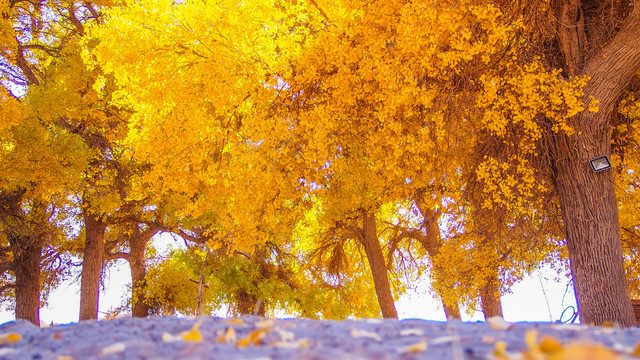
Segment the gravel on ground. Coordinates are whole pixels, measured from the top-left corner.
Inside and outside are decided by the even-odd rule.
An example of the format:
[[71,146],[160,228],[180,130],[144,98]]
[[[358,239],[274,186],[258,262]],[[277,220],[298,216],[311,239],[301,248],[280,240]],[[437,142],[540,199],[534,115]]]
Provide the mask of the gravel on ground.
[[431,359],[640,359],[640,328],[593,327],[589,326],[541,323],[507,323],[498,317],[489,322],[465,323],[457,321],[440,322],[415,319],[399,320],[367,320],[319,321],[304,319],[270,319],[248,316],[239,318],[122,318],[110,320],[90,321],[40,328],[25,321],[10,322],[0,326],[0,359],[67,360],[92,359],[234,359],[261,360],[298,359],[302,360]]

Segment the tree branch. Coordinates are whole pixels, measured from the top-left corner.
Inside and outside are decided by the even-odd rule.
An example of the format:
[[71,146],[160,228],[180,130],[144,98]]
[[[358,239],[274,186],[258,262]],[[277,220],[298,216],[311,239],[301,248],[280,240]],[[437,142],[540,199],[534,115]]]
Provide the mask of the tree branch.
[[[640,7],[637,0],[633,12],[629,15],[622,29],[597,53],[589,59],[585,67],[583,74],[591,78],[583,90],[586,97],[591,96],[601,102],[599,111],[607,115],[612,112],[623,90],[627,87],[633,76],[640,67]],[[603,116],[601,121],[607,121],[609,117]],[[590,124],[594,126],[603,124]]]
[[14,283],[10,283],[12,284],[8,284],[1,286],[0,287],[0,293],[3,292],[8,289],[14,289],[16,288],[16,284]]
[[5,262],[1,262],[0,265],[0,274],[2,274],[6,272],[7,271],[12,270],[15,265],[15,262],[13,261],[7,261]]
[[19,41],[16,36],[15,40],[18,44],[17,48],[16,57],[16,64],[20,69],[26,77],[29,84],[39,85],[39,81],[31,68],[29,64],[24,56],[24,49],[25,49],[23,45],[19,43]]
[[109,253],[104,255],[104,258],[105,262],[106,262],[118,259],[123,259],[129,262],[130,260],[130,254],[123,252],[112,252],[114,253]]
[[580,0],[561,0],[554,2],[553,6],[556,14],[558,36],[562,52],[564,56],[566,74],[571,77],[577,75],[580,71],[584,63],[584,44],[585,46],[584,17]]

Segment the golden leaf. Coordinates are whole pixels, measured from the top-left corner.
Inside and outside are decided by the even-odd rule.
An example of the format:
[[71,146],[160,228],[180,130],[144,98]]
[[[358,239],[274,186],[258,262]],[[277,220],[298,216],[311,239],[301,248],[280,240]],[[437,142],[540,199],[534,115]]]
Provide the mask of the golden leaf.
[[262,340],[266,335],[268,331],[268,328],[261,328],[253,331],[243,338],[237,341],[236,345],[239,347],[246,347],[250,345],[257,345],[261,344]]
[[378,334],[364,330],[362,330],[352,329],[350,333],[352,337],[357,338],[369,338],[374,340],[378,342],[382,342],[382,339]]
[[398,353],[402,354],[407,353],[413,354],[422,352],[426,350],[427,348],[427,342],[425,338],[421,341],[398,349]]

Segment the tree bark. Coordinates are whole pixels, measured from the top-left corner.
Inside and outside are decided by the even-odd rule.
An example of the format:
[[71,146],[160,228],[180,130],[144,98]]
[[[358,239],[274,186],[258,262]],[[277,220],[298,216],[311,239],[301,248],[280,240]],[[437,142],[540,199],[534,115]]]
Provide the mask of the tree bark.
[[445,300],[442,301],[446,319],[449,320],[461,320],[461,316],[459,307],[457,303],[452,306],[447,305],[448,304],[443,301]]
[[635,320],[629,296],[627,279],[624,271],[619,229],[618,212],[612,173],[608,170],[597,174],[590,169],[589,160],[601,155],[610,153],[610,140],[599,140],[603,137],[608,138],[608,130],[585,127],[581,135],[576,135],[582,150],[574,152],[572,157],[556,162],[556,186],[562,208],[567,239],[567,245],[578,304],[581,322],[601,325],[606,322],[611,322],[626,326],[635,325]]
[[486,285],[480,291],[480,296],[482,304],[482,308],[484,315],[485,321],[489,318],[497,316],[503,317],[503,315],[500,297],[499,288],[499,284],[498,280],[494,276],[488,280]]
[[[599,101],[599,112],[584,111],[571,120],[577,134],[570,136],[562,134],[554,136],[551,152],[553,160],[555,185],[561,204],[567,239],[567,244],[581,321],[585,323],[601,324],[611,322],[626,326],[634,326],[635,320],[629,296],[627,281],[623,265],[617,204],[612,173],[608,171],[597,173],[590,169],[589,160],[604,155],[611,155],[610,122],[616,103],[640,66],[640,6],[638,1],[620,31],[586,62],[584,69],[580,74],[591,78],[583,90],[587,103],[591,97]],[[583,44],[576,44],[583,35],[562,36],[562,30],[558,30],[562,49],[579,49]],[[572,1],[564,1],[571,6],[575,6]],[[565,58],[574,56],[565,54]]]
[[260,303],[256,296],[247,292],[245,289],[241,289],[236,292],[236,310],[239,315],[256,315],[264,317],[265,315],[265,308],[261,301]]
[[133,233],[129,239],[129,245],[130,249],[129,258],[129,262],[132,280],[132,296],[135,300],[132,304],[132,317],[148,317],[150,308],[145,295],[146,279],[145,249],[151,238],[160,230],[156,227],[152,227],[141,232],[136,224],[134,228]]
[[86,237],[81,277],[80,310],[79,320],[97,320],[98,314],[99,294],[102,269],[104,257],[104,236],[106,228],[106,223],[99,217],[89,212],[85,212],[84,220],[85,224],[85,233]]
[[146,300],[145,292],[146,282],[145,278],[146,276],[145,251],[146,246],[150,238],[143,237],[144,233],[140,233],[136,225],[136,229],[130,239],[130,247],[129,262],[132,280],[132,297],[134,300],[132,303],[132,317],[147,317],[149,313],[149,306]]
[[21,236],[14,242],[15,256],[14,264],[16,304],[15,313],[16,319],[24,319],[29,321],[36,325],[40,325],[39,313],[40,303],[41,258],[42,248],[42,243],[41,239],[28,236]]
[[377,297],[382,312],[383,318],[398,318],[392,295],[388,278],[388,274],[383,254],[377,234],[376,221],[374,214],[366,212],[363,219],[363,234],[362,241],[372,274]]

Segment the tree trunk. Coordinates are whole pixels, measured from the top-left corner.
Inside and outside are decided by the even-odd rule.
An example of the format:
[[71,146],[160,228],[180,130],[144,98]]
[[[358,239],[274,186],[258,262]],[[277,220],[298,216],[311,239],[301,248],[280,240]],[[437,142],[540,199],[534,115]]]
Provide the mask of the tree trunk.
[[[427,235],[423,238],[418,238],[418,240],[425,249],[431,259],[434,259],[439,253],[442,246],[442,242],[439,224],[440,213],[425,203],[424,199],[425,193],[425,189],[421,188],[417,192],[414,200],[423,218],[423,224]],[[448,320],[453,319],[461,320],[459,305],[457,303],[451,304],[447,304],[443,298],[442,294],[439,293],[445,314],[445,316]],[[433,271],[434,275],[438,273],[439,268],[434,267]]]
[[205,279],[207,267],[207,261],[209,253],[208,251],[205,259],[202,264],[202,268],[199,276],[198,287],[198,296],[197,301],[196,316],[199,316],[203,314],[204,304]]
[[626,326],[635,325],[635,320],[629,296],[627,279],[624,271],[619,229],[618,211],[612,172],[607,170],[596,174],[590,167],[589,160],[599,156],[610,153],[609,129],[598,129],[587,126],[581,129],[582,135],[575,135],[578,144],[581,144],[580,151],[556,163],[556,185],[562,209],[567,239],[567,244],[578,304],[581,322],[600,325],[606,322],[611,322]]
[[251,294],[244,289],[241,289],[236,292],[236,310],[239,315],[256,315],[264,317],[265,315],[265,310],[264,306],[262,302],[258,301],[257,297]]
[[80,309],[79,320],[97,320],[98,314],[99,295],[101,275],[104,256],[104,236],[106,228],[105,222],[97,216],[93,214],[85,212],[84,220],[85,224],[85,232],[86,236],[81,278]]
[[498,316],[503,318],[503,315],[500,297],[498,280],[495,277],[488,280],[487,284],[480,291],[480,296],[482,304],[482,308],[484,315],[485,320],[492,317]]
[[[610,155],[610,120],[618,100],[640,66],[640,2],[636,1],[634,10],[628,17],[624,25],[612,39],[602,44],[595,43],[589,45],[602,48],[581,67],[581,61],[568,62],[565,66],[570,74],[574,73],[588,77],[589,81],[583,90],[585,102],[592,97],[600,102],[598,112],[583,111],[571,120],[577,134],[570,136],[559,134],[554,136],[551,151],[555,173],[554,178],[556,188],[561,204],[567,239],[567,244],[581,321],[585,323],[601,324],[611,322],[626,326],[634,326],[635,320],[629,296],[627,280],[624,271],[619,229],[618,210],[612,173],[608,170],[597,174],[589,167],[589,160],[604,155]],[[583,36],[579,27],[573,28],[574,24],[561,17],[559,22],[559,39],[565,59],[581,58],[576,49],[582,52]],[[559,1],[560,16],[573,13],[572,9],[581,6],[581,2]],[[579,31],[563,31],[561,27],[567,27]],[[566,53],[571,49],[573,55]]]
[[448,306],[444,301],[442,301],[444,312],[445,312],[445,316],[447,320],[461,320],[461,316],[460,311],[458,304],[454,304],[453,306]]
[[373,277],[376,293],[382,313],[383,318],[398,318],[388,278],[387,268],[384,260],[384,256],[377,235],[375,215],[367,212],[364,216],[363,223],[363,244]]
[[146,246],[151,237],[146,237],[144,233],[140,233],[136,225],[136,229],[130,239],[130,247],[129,262],[132,280],[132,297],[134,300],[132,303],[132,317],[147,317],[149,313],[149,306],[147,303],[145,293],[146,281],[145,279],[146,275],[145,252]]
[[15,247],[16,250],[14,264],[16,305],[15,312],[16,319],[25,319],[39,326],[40,322],[39,316],[40,300],[41,257],[42,249],[42,240],[27,236],[21,236],[16,240]]

